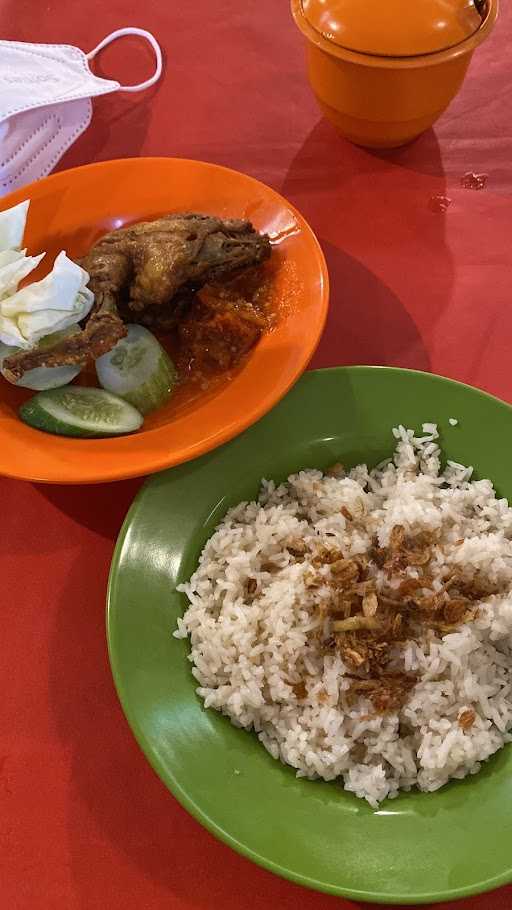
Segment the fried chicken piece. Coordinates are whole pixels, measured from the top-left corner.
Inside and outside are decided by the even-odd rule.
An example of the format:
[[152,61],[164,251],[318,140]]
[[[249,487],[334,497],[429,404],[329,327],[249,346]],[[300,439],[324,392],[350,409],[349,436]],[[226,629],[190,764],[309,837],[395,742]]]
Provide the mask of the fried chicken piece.
[[174,331],[178,325],[188,312],[195,299],[195,292],[184,290],[176,294],[172,301],[172,306],[162,306],[158,304],[150,306],[135,315],[130,309],[128,300],[123,300],[120,304],[119,309],[122,319],[128,323],[136,321],[137,323],[145,326],[152,331],[157,333],[168,334]]
[[[150,326],[157,321],[155,311],[163,309],[167,330],[174,327],[189,305],[194,293],[206,283],[226,278],[243,269],[259,264],[269,257],[271,249],[268,237],[257,233],[250,222],[236,219],[223,220],[212,216],[185,213],[169,215],[151,222],[144,222],[106,234],[93,247],[80,263],[90,276],[89,286],[95,295],[95,304],[82,332],[45,351],[20,352],[4,360],[4,366],[13,382],[34,366],[55,366],[86,363],[109,351],[126,332],[119,310],[127,322],[141,321]],[[228,355],[230,350],[245,352],[254,344],[261,331],[251,319],[228,314],[223,318],[219,313],[210,328],[204,324],[198,333],[196,347],[202,335],[206,344],[220,338],[221,330],[226,332],[225,353],[222,353],[220,339],[216,346],[219,364],[231,362]],[[139,315],[145,313],[147,318],[139,319]],[[157,322],[162,327],[162,317]]]
[[154,221],[141,223],[109,233],[102,237],[81,263],[91,276],[91,287],[94,292],[97,279],[103,275],[106,263],[122,257],[132,275],[127,296],[129,309],[137,314],[150,307],[168,306],[179,291],[197,291],[206,284],[223,279],[242,269],[259,264],[270,256],[270,243],[268,237],[257,233],[250,222],[237,219],[224,220],[211,216],[189,213],[167,215]]

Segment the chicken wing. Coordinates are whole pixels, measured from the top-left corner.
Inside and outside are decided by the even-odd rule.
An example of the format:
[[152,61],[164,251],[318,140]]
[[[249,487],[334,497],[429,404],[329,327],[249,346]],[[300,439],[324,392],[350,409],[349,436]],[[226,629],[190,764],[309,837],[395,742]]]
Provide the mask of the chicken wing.
[[89,317],[83,330],[64,339],[52,347],[37,348],[19,352],[3,360],[3,373],[10,381],[15,382],[27,372],[35,368],[86,364],[112,349],[119,340],[127,334],[127,328],[119,316],[111,295],[104,295]]

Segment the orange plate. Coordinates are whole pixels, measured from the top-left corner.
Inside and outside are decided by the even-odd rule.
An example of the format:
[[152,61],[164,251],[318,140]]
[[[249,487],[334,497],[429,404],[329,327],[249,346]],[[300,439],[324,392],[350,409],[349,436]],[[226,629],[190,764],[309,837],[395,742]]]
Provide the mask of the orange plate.
[[305,368],[321,336],[328,305],[328,273],[321,249],[308,224],[287,201],[263,184],[243,174],[212,164],[184,159],[142,158],[97,163],[54,175],[2,199],[0,208],[7,208],[24,199],[31,198],[25,241],[31,254],[47,250],[48,269],[55,255],[64,248],[71,257],[83,255],[97,237],[108,230],[173,211],[191,211],[251,219],[258,231],[267,232],[274,241],[272,274],[272,304],[276,313],[276,327],[261,340],[235,375],[194,396],[182,390],[163,408],[147,418],[143,429],[135,435],[97,440],[64,438],[33,430],[19,420],[16,409],[32,393],[17,388],[0,379],[0,473],[17,478],[50,483],[94,483],[147,474],[195,458],[236,436],[270,410],[287,392]]

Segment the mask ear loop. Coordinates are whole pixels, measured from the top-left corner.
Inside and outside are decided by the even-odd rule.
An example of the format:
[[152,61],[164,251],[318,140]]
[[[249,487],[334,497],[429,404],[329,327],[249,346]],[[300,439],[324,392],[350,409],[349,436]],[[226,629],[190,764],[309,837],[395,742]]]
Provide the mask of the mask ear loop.
[[137,92],[148,88],[155,84],[161,77],[163,64],[161,48],[152,34],[146,30],[134,27],[127,27],[116,30],[105,38],[90,52],[86,56],[88,61],[92,61],[97,54],[105,47],[118,38],[130,35],[136,35],[145,39],[152,46],[155,56],[155,72],[150,78],[143,82],[136,85],[128,86],[120,86],[118,91],[127,92]]

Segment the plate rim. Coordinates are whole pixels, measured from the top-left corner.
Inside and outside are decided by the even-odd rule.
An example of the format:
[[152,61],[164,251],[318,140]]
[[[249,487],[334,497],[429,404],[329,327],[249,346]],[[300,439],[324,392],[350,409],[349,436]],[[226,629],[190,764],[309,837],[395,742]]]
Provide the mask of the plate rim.
[[[512,883],[512,866],[504,872],[476,884],[436,892],[400,893],[381,895],[360,889],[346,888],[321,882],[308,875],[302,875],[271,860],[239,841],[199,807],[183,788],[173,771],[169,771],[152,750],[150,742],[142,730],[135,712],[131,710],[129,700],[125,695],[120,662],[115,654],[114,633],[115,590],[120,571],[121,556],[130,527],[142,504],[146,489],[155,481],[157,474],[146,478],[132,501],[119,532],[112,557],[107,586],[105,623],[109,662],[114,686],[124,715],[131,733],[148,762],[168,791],[197,822],[223,843],[240,855],[278,876],[296,884],[314,891],[348,899],[383,905],[414,905],[435,904],[480,895]],[[336,374],[369,373],[377,371],[384,371],[397,374],[420,375],[444,385],[454,385],[464,388],[486,400],[490,400],[506,409],[512,417],[512,404],[490,393],[469,384],[439,374],[395,366],[377,365],[349,365],[330,367],[307,371],[308,375],[317,374]]]
[[[199,442],[188,446],[186,455],[172,458],[163,441],[153,454],[147,454],[143,467],[136,467],[137,452],[133,460],[134,466],[123,460],[121,468],[116,467],[94,469],[95,458],[89,459],[90,466],[86,478],[75,476],[79,473],[75,468],[73,474],[66,477],[42,476],[36,468],[36,459],[32,470],[18,470],[15,462],[1,469],[0,476],[42,484],[75,485],[86,485],[112,482],[146,476],[183,464],[211,451],[231,440],[257,422],[283,399],[307,368],[316,350],[324,330],[329,309],[330,287],[329,273],[324,253],[317,235],[310,223],[297,207],[277,190],[255,177],[242,171],[209,161],[175,156],[136,156],[125,158],[115,158],[90,163],[54,172],[41,179],[14,190],[0,199],[0,211],[7,209],[22,197],[30,198],[31,193],[42,184],[51,185],[77,173],[106,170],[112,167],[121,169],[155,164],[159,165],[177,162],[181,165],[197,165],[208,170],[223,172],[241,177],[256,187],[262,187],[294,215],[311,240],[317,258],[319,283],[318,297],[322,307],[313,332],[308,332],[302,364],[280,388],[278,394],[272,393],[270,406],[263,400],[248,413],[241,409],[239,419],[227,425],[222,425],[212,438],[205,444]],[[67,440],[88,445],[109,442],[109,437],[105,439],[91,439]],[[156,427],[146,433],[159,433],[164,427]],[[62,458],[65,472],[65,452]]]

